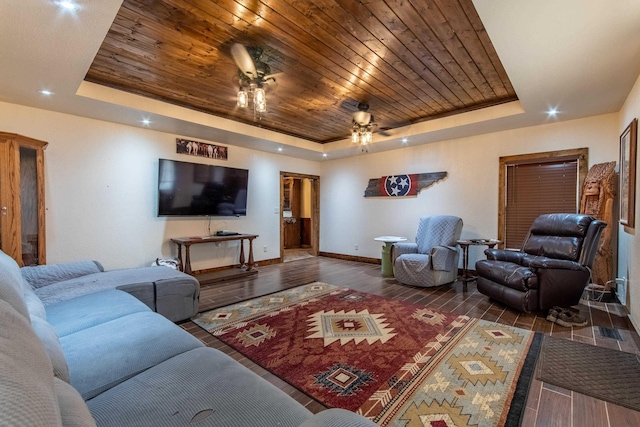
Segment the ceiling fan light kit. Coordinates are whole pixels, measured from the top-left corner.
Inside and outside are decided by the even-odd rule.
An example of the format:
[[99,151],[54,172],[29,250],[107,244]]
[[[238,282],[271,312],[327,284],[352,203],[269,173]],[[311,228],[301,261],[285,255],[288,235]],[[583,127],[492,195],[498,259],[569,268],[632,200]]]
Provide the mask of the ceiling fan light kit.
[[245,108],[249,106],[248,105],[249,100],[247,92],[242,88],[238,91],[237,98],[237,106],[241,108]]
[[373,127],[371,123],[365,126],[359,124],[354,122],[352,130],[351,142],[360,144],[365,145],[372,142]]
[[368,144],[372,142],[372,136],[374,129],[377,125],[374,120],[373,115],[367,112],[369,105],[361,103],[358,106],[358,111],[353,114],[352,125],[351,142],[363,145]]
[[250,83],[248,87],[241,86],[237,96],[237,106],[241,108],[248,108],[250,101],[253,103],[254,114],[254,118],[261,119],[261,113],[267,112],[266,99],[266,95],[263,88],[254,83]]
[[266,112],[266,95],[264,89],[261,87],[257,87],[254,91],[254,106],[257,112],[261,113],[262,112]]

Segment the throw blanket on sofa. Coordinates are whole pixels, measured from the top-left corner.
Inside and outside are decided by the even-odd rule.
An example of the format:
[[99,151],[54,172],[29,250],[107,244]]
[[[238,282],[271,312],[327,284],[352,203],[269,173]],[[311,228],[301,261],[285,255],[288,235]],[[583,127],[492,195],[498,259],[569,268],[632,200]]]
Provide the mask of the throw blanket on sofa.
[[32,288],[35,289],[55,283],[64,281],[95,273],[104,272],[103,266],[98,261],[84,260],[81,261],[50,265],[45,269],[35,266],[22,267],[21,271],[23,276]]

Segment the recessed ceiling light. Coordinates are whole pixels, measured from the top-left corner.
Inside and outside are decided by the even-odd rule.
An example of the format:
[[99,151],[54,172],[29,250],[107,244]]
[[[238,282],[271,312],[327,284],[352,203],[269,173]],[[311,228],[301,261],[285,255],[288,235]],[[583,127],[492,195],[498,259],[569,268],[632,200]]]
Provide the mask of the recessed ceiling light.
[[404,144],[406,144],[408,142],[408,138],[404,137],[406,138],[402,138],[401,142]]
[[55,2],[58,6],[67,10],[69,10],[73,11],[78,9],[78,5],[71,1],[67,0],[61,0]]
[[41,95],[49,96],[53,95],[53,92],[49,91],[50,90],[42,89],[44,90],[40,90],[39,93],[43,94]]
[[323,155],[321,155],[325,158],[329,156],[328,155],[327,153],[323,153]]
[[555,117],[558,113],[559,111],[555,108],[549,108],[551,109],[547,110],[547,115],[550,117]]
[[145,118],[146,119],[142,119],[141,122],[144,126],[147,126],[151,124],[151,121],[150,120]]
[[277,151],[280,152],[284,151],[283,150],[282,147],[278,147]]

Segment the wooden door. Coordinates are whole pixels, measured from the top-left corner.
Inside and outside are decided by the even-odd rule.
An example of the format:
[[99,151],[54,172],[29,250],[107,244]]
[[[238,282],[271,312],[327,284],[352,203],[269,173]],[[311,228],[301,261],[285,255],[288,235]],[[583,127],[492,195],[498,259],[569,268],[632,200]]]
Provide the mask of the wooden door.
[[0,249],[15,259],[20,266],[44,264],[46,260],[44,193],[44,149],[48,143],[19,135],[0,132]]

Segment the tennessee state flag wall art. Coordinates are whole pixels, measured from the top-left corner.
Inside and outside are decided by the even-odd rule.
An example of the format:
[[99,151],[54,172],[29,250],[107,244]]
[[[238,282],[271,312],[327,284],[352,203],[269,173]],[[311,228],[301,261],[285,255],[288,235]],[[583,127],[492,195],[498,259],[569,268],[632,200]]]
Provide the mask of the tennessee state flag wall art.
[[392,197],[415,196],[423,189],[427,188],[447,176],[447,172],[436,172],[434,173],[407,174],[386,176],[379,178],[374,178],[369,180],[368,186],[365,191],[364,197]]

